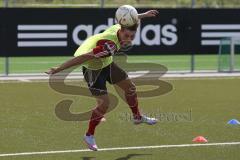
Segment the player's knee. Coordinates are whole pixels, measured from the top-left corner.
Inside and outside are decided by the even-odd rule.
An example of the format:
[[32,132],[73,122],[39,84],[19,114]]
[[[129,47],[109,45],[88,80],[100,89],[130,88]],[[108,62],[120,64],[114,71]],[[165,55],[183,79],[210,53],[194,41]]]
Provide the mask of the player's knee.
[[110,104],[110,102],[108,98],[103,98],[105,99],[98,99],[97,104],[98,108],[100,108],[103,112],[107,112],[106,111],[108,108]]

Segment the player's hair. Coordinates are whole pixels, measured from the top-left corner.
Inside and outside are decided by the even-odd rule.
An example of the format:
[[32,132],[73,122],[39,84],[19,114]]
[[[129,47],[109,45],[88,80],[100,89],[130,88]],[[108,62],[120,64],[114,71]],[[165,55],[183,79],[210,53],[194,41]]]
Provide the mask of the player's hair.
[[129,27],[121,26],[121,29],[126,29],[132,31],[137,31],[138,25],[138,23],[134,25]]

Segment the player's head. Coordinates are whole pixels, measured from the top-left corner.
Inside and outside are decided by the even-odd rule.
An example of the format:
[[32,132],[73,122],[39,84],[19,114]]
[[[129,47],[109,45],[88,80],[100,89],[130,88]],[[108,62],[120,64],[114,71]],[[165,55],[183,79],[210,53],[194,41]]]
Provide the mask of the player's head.
[[138,24],[136,24],[130,27],[126,27],[122,26],[121,27],[119,34],[119,38],[122,40],[120,41],[125,41],[129,42],[134,41],[132,40],[136,37],[135,36],[138,26]]

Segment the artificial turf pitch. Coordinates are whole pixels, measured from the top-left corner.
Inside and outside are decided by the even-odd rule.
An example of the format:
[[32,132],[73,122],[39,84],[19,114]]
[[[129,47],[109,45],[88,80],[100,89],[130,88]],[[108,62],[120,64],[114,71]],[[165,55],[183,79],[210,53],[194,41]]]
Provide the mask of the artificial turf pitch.
[[[139,103],[143,112],[146,114],[159,116],[160,120],[158,124],[151,126],[142,124],[140,125],[133,125],[129,116],[130,111],[127,105],[120,99],[117,107],[106,115],[106,121],[101,123],[96,130],[96,138],[99,148],[166,145],[193,144],[192,139],[199,135],[205,136],[210,143],[235,142],[240,142],[240,126],[232,126],[227,124],[228,120],[235,118],[240,120],[239,104],[240,104],[240,78],[192,78],[188,79],[162,79],[174,86],[172,91],[164,95],[147,98],[140,98]],[[58,118],[55,113],[55,107],[58,102],[65,99],[69,99],[74,101],[70,110],[74,113],[78,113],[86,111],[94,107],[95,103],[95,99],[72,95],[65,95],[52,90],[49,86],[48,82],[2,82],[0,85],[1,108],[0,106],[0,154],[10,153],[71,150],[82,149],[86,149],[86,146],[82,140],[87,127],[87,122],[78,122],[64,121]],[[139,160],[143,159],[162,160],[190,160],[199,159],[210,160],[217,159],[238,160],[240,156],[239,150],[240,145],[227,145],[225,146],[212,146],[190,147],[168,148],[143,149],[135,150],[120,150],[93,152],[65,153],[38,155],[12,156],[8,157],[0,157],[1,160],[36,160],[40,159],[47,160],[64,160],[68,159],[75,160]],[[148,85],[146,86],[138,87],[138,91],[153,89],[155,86]],[[68,82],[77,86],[81,85],[86,86],[85,82],[79,81]],[[108,86],[110,92],[116,95],[112,86]]]
[[[9,70],[10,74],[13,73],[42,73],[47,70],[51,67],[57,66],[64,62],[73,57],[10,57],[9,60]],[[127,59],[128,64],[129,63],[152,63],[159,64],[163,65],[168,68],[169,71],[191,71],[191,55],[151,55],[145,56],[147,55],[141,56],[142,55],[136,56],[130,55]],[[218,54],[208,55],[196,54],[194,57],[194,70],[198,71],[199,70],[206,71],[210,70],[214,70],[217,71],[218,69]],[[236,53],[235,58],[235,69],[236,71],[240,71],[240,55]],[[4,73],[5,71],[5,58],[0,58],[0,75]],[[134,68],[138,70],[143,69],[141,68]]]
[[[9,72],[12,73],[41,73],[47,70],[48,68],[59,65],[65,61],[71,58],[72,57],[12,57],[10,58],[9,59]],[[128,56],[127,62],[132,63],[154,63],[163,65],[167,67],[169,71],[190,71],[191,69],[191,55],[166,55],[154,56],[148,55],[150,56]],[[217,70],[218,68],[218,56],[217,54],[215,55],[195,55],[194,59],[195,63],[194,69],[197,70]],[[5,58],[0,58],[0,74],[4,73],[5,67]],[[240,70],[240,63],[239,58],[236,58],[235,67],[236,70]]]

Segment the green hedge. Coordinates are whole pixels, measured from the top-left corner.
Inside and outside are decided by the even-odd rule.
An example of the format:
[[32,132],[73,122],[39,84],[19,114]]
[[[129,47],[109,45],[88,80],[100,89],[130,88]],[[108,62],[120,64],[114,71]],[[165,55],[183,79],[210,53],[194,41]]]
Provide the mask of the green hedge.
[[[73,7],[100,6],[101,0],[8,0],[9,2],[9,7],[62,7],[66,6],[69,7]],[[116,0],[104,0],[105,4],[105,7],[116,7],[120,5],[127,4],[131,4],[140,7],[174,7],[172,8],[179,7],[191,7],[192,1],[193,0],[120,0],[122,1]],[[227,8],[231,7],[238,8],[240,7],[240,0],[195,0],[196,2],[196,7],[206,8],[210,7],[219,8]],[[4,0],[1,0],[1,6],[4,6]]]

